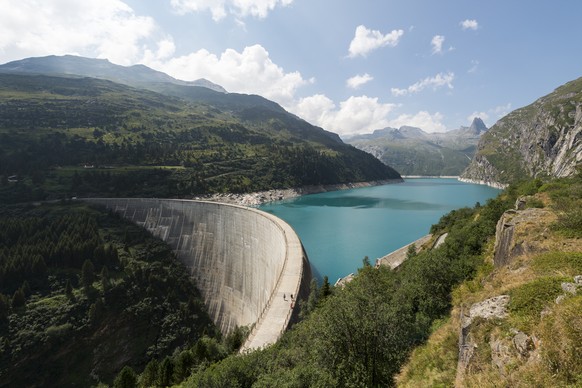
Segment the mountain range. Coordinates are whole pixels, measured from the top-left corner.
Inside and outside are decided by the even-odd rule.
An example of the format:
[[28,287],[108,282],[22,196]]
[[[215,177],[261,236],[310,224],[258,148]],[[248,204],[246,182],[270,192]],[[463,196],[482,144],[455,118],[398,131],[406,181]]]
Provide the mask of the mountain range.
[[370,153],[386,164],[391,166],[404,175],[437,176],[458,176],[468,165],[475,152],[478,141],[487,128],[480,118],[474,118],[471,126],[440,133],[428,133],[419,128],[407,126],[403,126],[398,129],[394,128],[387,128],[376,130],[372,134],[358,135],[344,139],[349,143],[360,149]]
[[[122,67],[102,60],[70,56],[18,60],[0,67],[0,199],[17,201],[79,195],[148,196],[168,197],[187,196],[213,192],[244,192],[280,188],[393,179],[400,179],[399,174],[370,155],[344,143],[336,134],[314,126],[285,110],[279,105],[260,96],[231,93],[207,81],[183,82],[143,66]],[[8,184],[8,177],[19,184]]]
[[70,55],[33,57],[7,63],[0,66],[0,72],[32,73],[50,75],[72,75],[104,79],[131,86],[155,90],[157,85],[166,83],[185,86],[201,86],[218,92],[227,93],[224,88],[205,79],[200,79],[190,82],[176,79],[162,72],[157,71],[143,65],[135,65],[127,67],[113,64],[106,59],[95,59]]

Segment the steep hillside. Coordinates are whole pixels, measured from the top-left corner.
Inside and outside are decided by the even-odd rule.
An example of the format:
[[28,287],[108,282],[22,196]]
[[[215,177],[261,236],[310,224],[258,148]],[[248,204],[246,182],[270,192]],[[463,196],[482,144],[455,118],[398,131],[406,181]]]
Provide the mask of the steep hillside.
[[0,387],[51,387],[96,386],[99,382],[111,384],[116,374],[125,366],[141,372],[152,359],[160,361],[198,342],[205,335],[219,335],[208,315],[202,299],[186,268],[179,263],[168,246],[142,229],[105,212],[76,203],[37,206],[0,206]]
[[485,261],[475,279],[464,283],[453,292],[453,308],[450,317],[434,330],[427,344],[416,350],[398,378],[398,385],[402,387],[434,386],[483,387],[579,387],[582,383],[582,314],[582,211],[582,176],[545,183],[535,181],[521,187],[520,192],[527,194],[516,201],[515,209],[506,211],[498,222],[496,234],[485,256]]
[[165,88],[179,91],[180,97],[135,88],[102,79],[0,72],[0,200],[8,202],[83,195],[177,197],[212,192],[240,192],[310,185],[368,181],[400,178],[396,172],[371,156],[344,143],[334,134],[315,127],[287,112],[278,105],[259,96],[220,93],[206,88],[163,83]]
[[478,142],[481,136],[487,129],[481,119],[475,118],[470,127],[462,127],[458,129],[442,133],[427,133],[418,128],[404,126],[399,129],[389,128],[378,130],[368,135],[359,135],[345,140],[350,144],[375,156],[386,164],[391,166],[404,175],[453,176],[459,175],[468,165],[474,153]]
[[533,104],[514,111],[497,122],[481,139],[475,156],[468,168],[462,173],[462,178],[469,180],[507,184],[528,177],[560,177],[571,176],[582,161],[582,77],[560,87],[550,94],[537,100]]

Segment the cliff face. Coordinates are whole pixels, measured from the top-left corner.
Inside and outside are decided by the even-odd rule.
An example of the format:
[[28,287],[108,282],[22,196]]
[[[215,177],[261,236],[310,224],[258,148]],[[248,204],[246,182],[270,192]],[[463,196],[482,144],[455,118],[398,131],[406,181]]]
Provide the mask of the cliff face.
[[582,161],[582,77],[564,85],[528,106],[514,111],[500,120],[486,133],[481,138],[475,156],[461,177],[467,180],[506,184],[528,177],[564,177],[573,175]]

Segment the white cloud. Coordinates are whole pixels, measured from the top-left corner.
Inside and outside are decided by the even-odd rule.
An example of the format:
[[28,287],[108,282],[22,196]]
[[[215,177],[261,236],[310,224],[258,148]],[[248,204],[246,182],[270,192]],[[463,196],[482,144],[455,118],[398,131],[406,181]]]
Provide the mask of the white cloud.
[[512,103],[508,103],[505,105],[498,106],[492,109],[491,111],[496,117],[498,119],[510,113],[512,109]]
[[471,66],[468,71],[468,73],[475,73],[477,70],[480,62],[477,60],[471,60]]
[[350,44],[348,57],[353,58],[357,56],[365,56],[370,52],[384,46],[396,46],[405,32],[402,30],[394,30],[387,34],[383,34],[377,30],[371,30],[360,24],[355,31],[355,35]]
[[468,29],[473,30],[477,30],[479,27],[477,20],[473,19],[467,19],[465,20],[460,22],[460,24],[463,30],[467,30]]
[[240,53],[233,49],[228,49],[218,56],[202,49],[190,54],[165,60],[155,60],[146,57],[143,64],[167,73],[176,78],[184,80],[195,80],[201,78],[205,78],[222,86],[230,92],[258,94],[286,106],[292,105],[297,88],[312,82],[314,80],[305,80],[299,72],[285,72],[283,68],[272,62],[266,49],[259,44],[247,47]]
[[437,112],[431,115],[429,112],[424,111],[420,111],[415,114],[403,114],[394,119],[389,121],[389,126],[391,127],[398,128],[402,126],[411,126],[420,128],[427,132],[444,132],[446,128],[442,121],[444,117],[441,113]]
[[476,111],[467,117],[467,119],[470,123],[476,117],[481,118],[485,122],[489,120],[496,121],[501,118],[507,115],[512,109],[512,103],[507,103],[509,104],[497,106],[493,108],[487,110],[487,112],[481,111],[482,112]]
[[230,13],[238,17],[243,17],[252,16],[258,18],[266,18],[269,12],[279,5],[284,6],[289,6],[294,0],[171,0],[171,4],[175,11],[181,14],[209,11],[212,15],[213,20],[219,21],[224,18]]
[[475,118],[479,118],[484,121],[487,121],[489,118],[489,114],[485,112],[480,112],[476,111],[467,117],[467,121],[471,124],[474,119]]
[[377,98],[362,96],[352,96],[340,103],[339,107],[330,99],[323,95],[318,94],[313,96],[302,98],[292,110],[296,114],[310,122],[323,128],[337,133],[343,136],[353,134],[370,132],[376,129],[388,126],[388,115],[397,105],[380,103]]
[[171,57],[175,52],[176,47],[172,38],[168,36],[168,38],[160,40],[157,44],[157,50],[153,51],[151,49],[147,48],[144,49],[144,54],[142,62],[150,62],[158,60],[163,60]]
[[353,89],[357,89],[361,86],[373,80],[373,77],[366,73],[362,75],[357,75],[348,79],[346,82],[347,86]]
[[445,40],[445,37],[440,35],[435,35],[432,39],[431,41],[432,51],[433,54],[441,54],[442,52],[442,47]]
[[0,59],[7,61],[33,56],[75,54],[108,59],[115,63],[127,65],[132,63],[143,55],[143,40],[152,37],[157,28],[153,18],[136,15],[130,7],[120,0],[45,0],[41,2],[33,0],[11,1],[9,6],[3,8],[0,14]]
[[454,88],[453,87],[452,83],[454,79],[454,73],[449,72],[447,73],[440,73],[433,77],[428,77],[424,79],[419,81],[405,89],[393,88],[392,87],[391,91],[394,96],[400,96],[417,93],[427,88],[432,88],[435,90],[441,87],[446,86],[450,89]]

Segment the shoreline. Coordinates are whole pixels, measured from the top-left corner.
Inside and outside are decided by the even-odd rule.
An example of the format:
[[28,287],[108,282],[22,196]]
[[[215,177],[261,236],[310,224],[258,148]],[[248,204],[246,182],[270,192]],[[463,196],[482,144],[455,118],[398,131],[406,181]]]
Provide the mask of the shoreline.
[[346,183],[325,185],[312,185],[295,188],[283,189],[276,189],[247,193],[222,193],[202,195],[194,198],[196,200],[202,200],[247,206],[257,206],[266,203],[297,197],[304,195],[343,190],[358,188],[379,186],[383,185],[401,183],[405,180],[401,179],[388,179],[386,180],[381,180],[365,182]]
[[430,178],[450,179],[458,179],[461,177],[459,176],[443,176],[419,175],[402,175],[402,178],[405,179],[411,179]]
[[480,180],[476,180],[460,177],[456,178],[462,182],[489,186],[498,189],[503,190],[509,186],[508,184],[504,184],[497,182],[488,181]]

